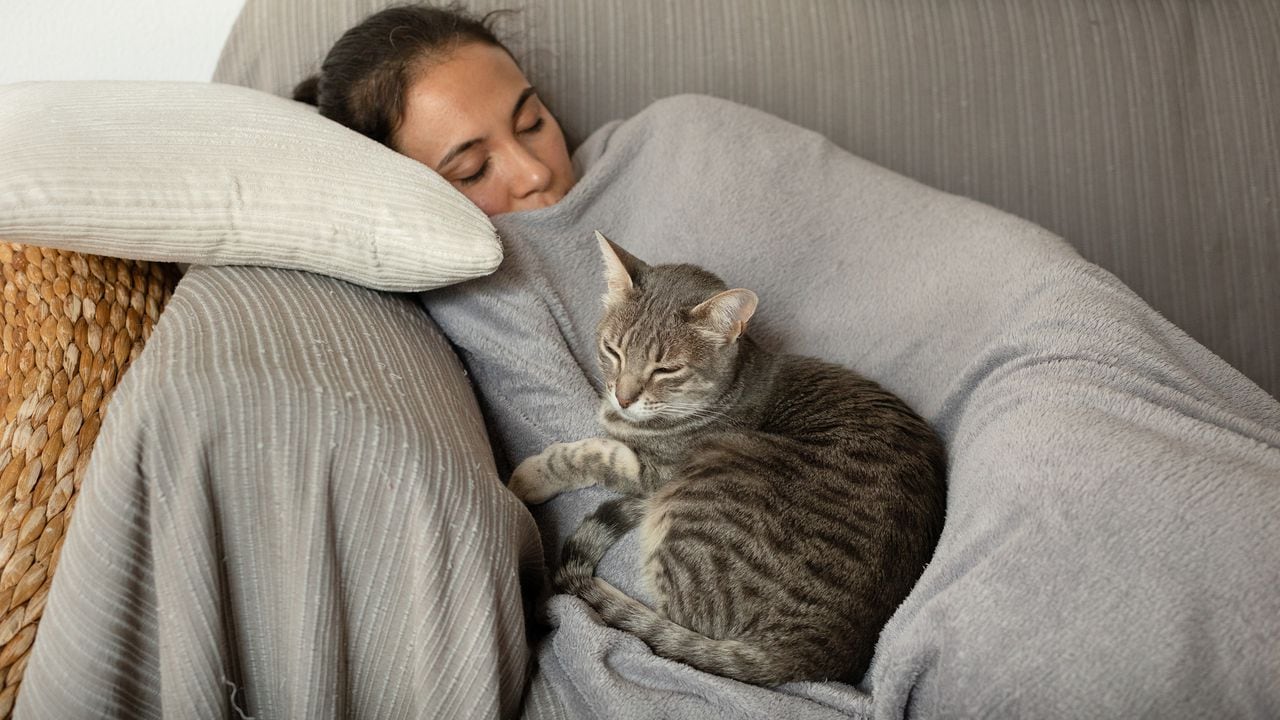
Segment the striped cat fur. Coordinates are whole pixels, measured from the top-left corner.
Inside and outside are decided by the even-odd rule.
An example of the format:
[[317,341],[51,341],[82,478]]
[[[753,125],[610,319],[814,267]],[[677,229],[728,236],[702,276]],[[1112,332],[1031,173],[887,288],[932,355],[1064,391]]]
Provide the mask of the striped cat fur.
[[[868,668],[880,630],[912,588],[932,554],[943,525],[945,502],[945,449],[928,424],[892,393],[849,369],[812,358],[767,352],[743,333],[758,303],[751,290],[729,288],[717,276],[691,265],[646,265],[597,234],[606,268],[605,310],[596,335],[605,391],[599,415],[609,437],[556,444],[520,464],[508,486],[527,503],[543,502],[558,493],[596,484],[624,493],[589,516],[565,545],[556,585],[588,602],[608,624],[637,635],[658,654],[709,672],[766,687],[803,679],[857,682]],[[651,609],[593,574],[608,548],[636,526],[641,527],[642,558],[656,606]]]

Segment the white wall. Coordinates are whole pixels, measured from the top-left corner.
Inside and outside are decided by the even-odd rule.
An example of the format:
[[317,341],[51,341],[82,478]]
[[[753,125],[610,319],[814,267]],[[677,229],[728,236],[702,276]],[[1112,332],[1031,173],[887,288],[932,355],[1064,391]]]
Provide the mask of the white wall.
[[224,40],[245,0],[0,0],[0,83],[34,80],[209,80]]

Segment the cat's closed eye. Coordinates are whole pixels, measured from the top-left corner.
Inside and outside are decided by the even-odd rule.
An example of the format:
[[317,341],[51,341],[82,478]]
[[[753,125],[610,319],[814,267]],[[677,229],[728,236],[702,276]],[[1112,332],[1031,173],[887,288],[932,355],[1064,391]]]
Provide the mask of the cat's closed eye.
[[607,342],[601,343],[601,348],[608,357],[616,363],[620,363],[621,359],[619,351]]
[[679,372],[684,367],[672,365],[673,366],[666,366],[655,368],[651,373],[653,377],[664,376],[670,376]]

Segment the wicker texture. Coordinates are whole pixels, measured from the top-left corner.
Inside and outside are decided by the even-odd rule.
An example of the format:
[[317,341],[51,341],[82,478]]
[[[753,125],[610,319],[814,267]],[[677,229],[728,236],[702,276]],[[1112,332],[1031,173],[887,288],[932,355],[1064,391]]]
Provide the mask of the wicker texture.
[[173,265],[115,259],[0,242],[4,281],[3,346],[0,363],[5,368],[0,391],[5,406],[0,424],[0,636],[0,719],[9,717],[45,603],[64,535],[109,398],[124,370],[137,357],[178,277]]

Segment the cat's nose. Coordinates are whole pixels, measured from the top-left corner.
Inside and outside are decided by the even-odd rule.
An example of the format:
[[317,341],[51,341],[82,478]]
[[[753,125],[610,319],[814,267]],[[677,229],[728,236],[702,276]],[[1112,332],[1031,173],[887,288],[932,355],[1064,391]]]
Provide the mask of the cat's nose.
[[615,397],[620,407],[625,409],[635,403],[642,393],[644,385],[635,378],[629,375],[623,375],[618,380],[615,390]]

